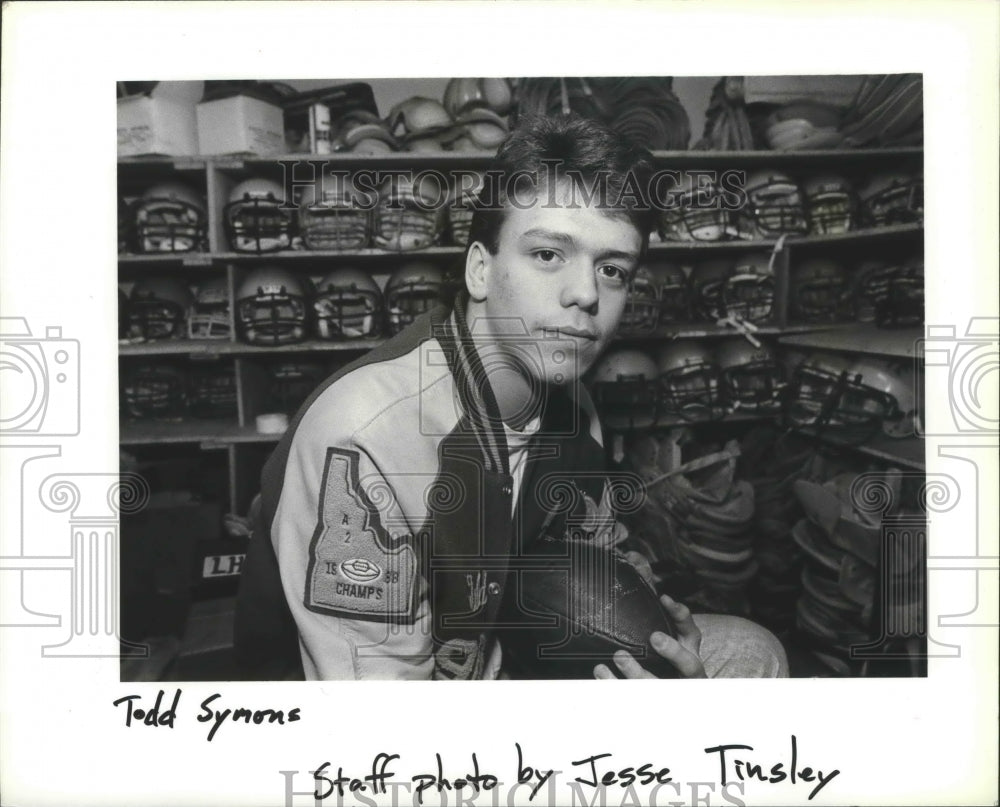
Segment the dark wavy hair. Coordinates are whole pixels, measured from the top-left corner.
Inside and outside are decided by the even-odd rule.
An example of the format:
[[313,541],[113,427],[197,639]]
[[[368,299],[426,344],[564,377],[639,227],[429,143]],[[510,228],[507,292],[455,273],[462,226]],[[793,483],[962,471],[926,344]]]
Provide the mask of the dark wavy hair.
[[626,219],[640,232],[644,254],[656,214],[649,195],[650,182],[654,170],[651,152],[596,121],[573,114],[562,116],[548,116],[523,119],[500,147],[495,159],[487,170],[484,186],[475,203],[470,227],[469,244],[479,241],[495,256],[499,248],[499,236],[513,193],[520,200],[524,192],[541,194],[553,182],[572,181],[582,200],[590,199],[609,215]]

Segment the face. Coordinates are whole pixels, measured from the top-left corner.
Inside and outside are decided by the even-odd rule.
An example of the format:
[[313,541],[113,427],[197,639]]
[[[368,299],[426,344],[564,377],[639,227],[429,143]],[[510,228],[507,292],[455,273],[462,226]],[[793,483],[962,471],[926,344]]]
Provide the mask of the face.
[[[507,357],[516,355],[534,379],[559,385],[573,382],[593,364],[614,335],[625,307],[630,279],[637,269],[642,243],[641,233],[624,217],[614,217],[594,206],[562,206],[571,200],[569,187],[563,185],[555,195],[556,206],[547,204],[547,192],[540,193],[541,201],[522,209],[510,207],[501,228],[497,255],[492,255],[484,248],[470,250],[469,288],[479,316],[478,331],[488,333]],[[482,262],[478,274],[472,264]]]

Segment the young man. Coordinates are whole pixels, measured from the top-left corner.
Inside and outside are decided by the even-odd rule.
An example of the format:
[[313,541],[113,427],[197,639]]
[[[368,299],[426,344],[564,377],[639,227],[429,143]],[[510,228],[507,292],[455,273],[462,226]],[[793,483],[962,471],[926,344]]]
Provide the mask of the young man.
[[[614,519],[598,420],[580,379],[612,339],[626,303],[629,283],[645,252],[654,212],[646,196],[652,169],[650,155],[597,124],[575,117],[540,118],[514,131],[498,153],[473,219],[466,255],[465,286],[452,309],[431,312],[379,348],[335,374],[309,398],[263,471],[261,510],[244,570],[237,619],[237,648],[256,677],[458,679],[495,678],[503,669],[503,638],[496,625],[519,560],[542,540],[578,536],[627,552],[627,533]],[[656,632],[650,642],[685,677],[786,674],[784,655],[775,637],[743,619],[692,617],[686,607],[663,598],[678,627],[678,640]],[[622,653],[613,662],[627,678],[648,675],[634,658]],[[597,678],[615,677],[603,663],[593,671]]]

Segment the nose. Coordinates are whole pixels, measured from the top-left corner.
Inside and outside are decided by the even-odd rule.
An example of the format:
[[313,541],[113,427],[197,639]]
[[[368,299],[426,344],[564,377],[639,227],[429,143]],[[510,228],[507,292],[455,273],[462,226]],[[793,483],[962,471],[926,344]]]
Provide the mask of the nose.
[[598,288],[596,275],[592,267],[584,262],[577,262],[567,268],[564,273],[565,281],[562,289],[560,302],[565,307],[576,306],[590,313],[595,313],[598,301]]

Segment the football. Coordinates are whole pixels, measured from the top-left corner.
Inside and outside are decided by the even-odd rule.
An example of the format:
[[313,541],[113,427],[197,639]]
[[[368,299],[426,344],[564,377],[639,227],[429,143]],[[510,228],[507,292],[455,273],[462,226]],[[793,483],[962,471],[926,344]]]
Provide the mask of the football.
[[504,670],[514,679],[591,679],[595,665],[605,663],[613,673],[622,677],[612,658],[617,650],[628,650],[646,670],[660,678],[678,678],[677,670],[651,647],[650,635],[657,630],[676,638],[677,629],[655,592],[621,554],[581,541],[545,541],[544,553],[520,558],[510,577],[499,624]]

